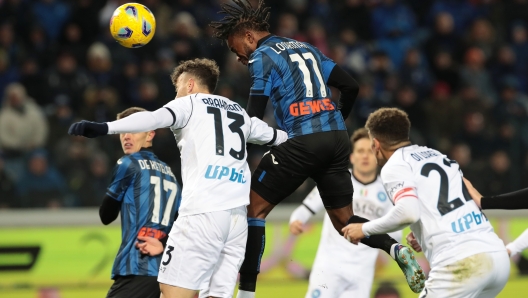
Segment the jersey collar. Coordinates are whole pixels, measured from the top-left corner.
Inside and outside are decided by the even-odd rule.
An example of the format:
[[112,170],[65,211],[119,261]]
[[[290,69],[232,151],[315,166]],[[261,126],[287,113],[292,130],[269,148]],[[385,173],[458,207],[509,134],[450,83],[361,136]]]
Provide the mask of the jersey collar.
[[259,40],[257,43],[257,48],[261,46],[261,44],[270,38],[274,36],[273,34],[269,34]]
[[153,150],[152,147],[143,147],[139,150],[142,151],[152,152],[153,154]]
[[357,182],[365,186],[369,185],[373,183],[378,179],[378,175],[376,175],[374,179],[371,181],[364,183],[359,180],[354,174],[352,170],[351,173],[351,174]]

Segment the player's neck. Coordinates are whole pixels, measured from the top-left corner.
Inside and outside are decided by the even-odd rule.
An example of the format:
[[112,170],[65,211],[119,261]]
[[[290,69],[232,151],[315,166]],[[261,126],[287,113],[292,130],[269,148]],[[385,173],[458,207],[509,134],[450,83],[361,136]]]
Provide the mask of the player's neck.
[[383,156],[386,160],[389,160],[390,158],[394,153],[394,152],[403,147],[405,147],[411,145],[411,143],[410,141],[406,141],[394,145],[387,148],[383,148],[384,146],[381,147],[380,150]]
[[373,182],[377,178],[377,174],[376,171],[372,172],[363,173],[359,171],[354,171],[353,169],[352,173],[355,179],[361,183],[364,184],[369,184]]

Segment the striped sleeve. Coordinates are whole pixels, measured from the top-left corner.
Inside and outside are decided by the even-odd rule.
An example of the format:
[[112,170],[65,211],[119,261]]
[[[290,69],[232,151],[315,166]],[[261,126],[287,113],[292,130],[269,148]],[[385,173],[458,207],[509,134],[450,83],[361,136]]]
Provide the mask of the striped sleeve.
[[137,172],[136,165],[132,163],[131,159],[126,156],[118,160],[113,172],[111,183],[107,189],[107,195],[118,201],[122,201],[126,190],[130,184]]
[[270,57],[266,54],[259,51],[255,51],[251,56],[248,63],[249,72],[252,79],[252,85],[250,91],[250,95],[259,95],[270,96],[271,92],[272,82],[272,78],[271,74],[273,67],[274,63]]

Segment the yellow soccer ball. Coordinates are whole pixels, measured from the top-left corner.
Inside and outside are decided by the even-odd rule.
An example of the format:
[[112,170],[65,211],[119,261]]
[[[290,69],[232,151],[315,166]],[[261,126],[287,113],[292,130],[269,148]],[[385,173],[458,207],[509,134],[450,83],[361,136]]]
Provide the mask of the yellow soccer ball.
[[121,45],[128,48],[137,48],[146,45],[153,37],[155,33],[156,25],[155,17],[147,7],[141,4],[135,3],[128,3],[118,7],[114,12],[110,20],[110,32],[114,39]]

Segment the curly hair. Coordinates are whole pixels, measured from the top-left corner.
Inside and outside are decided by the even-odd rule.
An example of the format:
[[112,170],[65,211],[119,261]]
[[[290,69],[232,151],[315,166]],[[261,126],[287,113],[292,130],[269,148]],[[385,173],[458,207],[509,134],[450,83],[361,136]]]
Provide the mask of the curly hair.
[[360,129],[355,130],[350,138],[351,146],[351,151],[355,150],[354,149],[355,144],[358,140],[366,138],[366,139],[370,139],[369,138],[368,132],[366,128],[358,128]]
[[185,72],[190,74],[200,81],[200,83],[208,88],[208,91],[212,93],[215,89],[217,84],[220,73],[219,67],[215,61],[211,59],[202,58],[198,58],[193,60],[187,60],[180,63],[173,71],[171,75],[171,79],[174,86],[176,86],[177,81],[181,74]]
[[409,135],[411,124],[409,119],[407,113],[400,109],[394,108],[380,108],[369,115],[365,127],[373,138],[375,138],[389,146],[395,145],[399,143],[409,141]]
[[214,30],[213,36],[224,41],[231,35],[244,31],[242,30],[266,31],[270,30],[268,20],[270,16],[270,7],[264,6],[264,0],[259,0],[258,5],[256,9],[253,8],[249,0],[232,0],[237,5],[227,4],[222,4],[220,13],[227,15],[221,21],[213,21],[210,25]]

